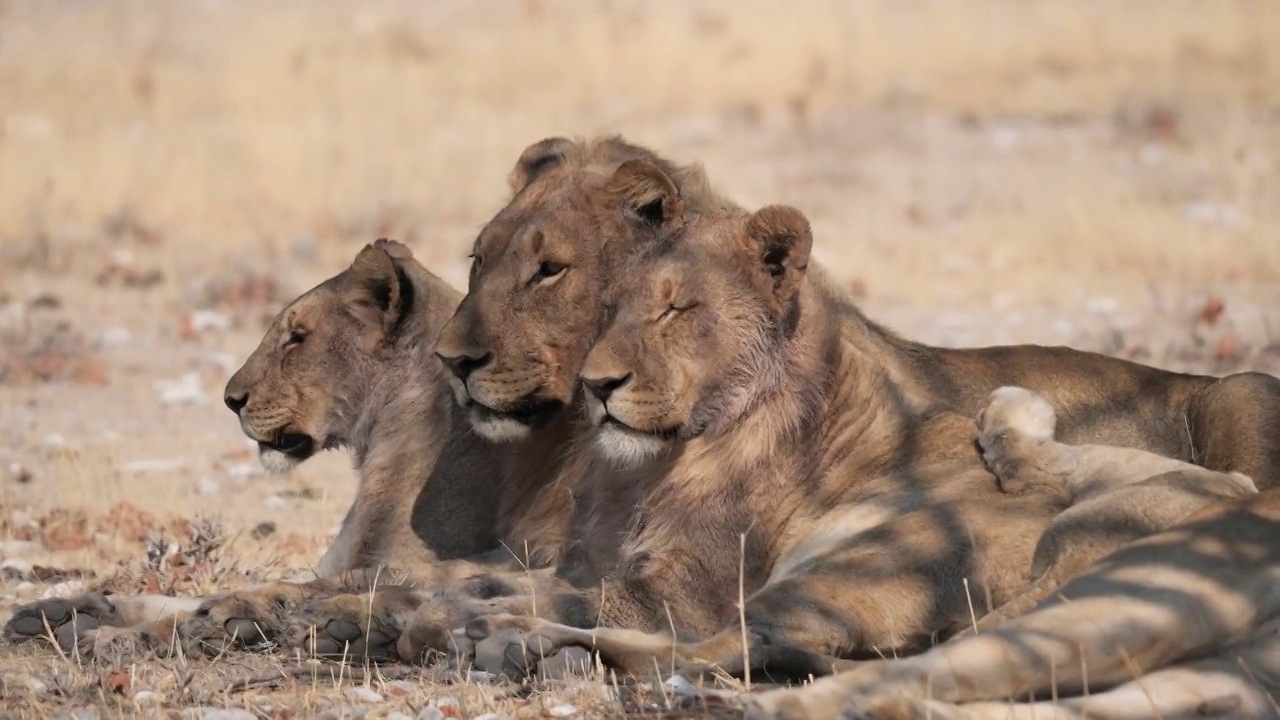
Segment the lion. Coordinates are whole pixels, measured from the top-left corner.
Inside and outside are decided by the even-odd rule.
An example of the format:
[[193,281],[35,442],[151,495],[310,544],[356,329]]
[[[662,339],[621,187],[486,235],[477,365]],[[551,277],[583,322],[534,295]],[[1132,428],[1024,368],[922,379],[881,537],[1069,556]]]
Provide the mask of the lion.
[[[915,653],[974,624],[975,617],[1018,597],[1029,583],[1037,539],[1072,502],[1055,493],[1004,493],[979,458],[974,416],[993,391],[1004,384],[1029,387],[1052,403],[1064,440],[1107,441],[1232,473],[1214,490],[1193,473],[1153,480],[1179,492],[1231,498],[1249,492],[1245,475],[1270,485],[1280,469],[1280,379],[1256,373],[1219,378],[1174,373],[1092,353],[1032,346],[948,350],[906,341],[867,319],[807,262],[811,236],[803,214],[791,207],[769,207],[758,212],[685,219],[662,244],[669,252],[629,268],[610,327],[593,350],[582,373],[598,451],[618,469],[598,479],[597,526],[629,528],[600,599],[601,626],[708,638],[694,643],[630,631],[606,648],[599,632],[570,628],[545,617],[501,616],[479,619],[454,639],[476,645],[475,655],[528,664],[569,644],[591,647],[609,666],[642,674],[660,665],[741,667],[744,655],[785,674],[821,674],[842,666],[837,660]],[[1175,523],[1182,508],[1145,509],[1139,500],[1115,537],[1126,539]],[[738,591],[745,595],[744,607],[734,612]]]
[[280,582],[210,597],[117,596],[88,595],[68,600],[44,600],[19,609],[6,625],[5,636],[18,641],[45,634],[46,617],[59,644],[92,653],[104,639],[119,645],[130,638],[156,647],[167,646],[176,629],[183,639],[220,640],[226,635],[247,643],[274,639],[283,618],[301,599],[367,585],[371,580],[433,582],[476,575],[497,567],[553,564],[561,545],[569,506],[567,493],[540,483],[540,476],[522,471],[530,451],[519,444],[496,445],[473,433],[429,349],[462,295],[419,264],[403,244],[383,238],[363,248],[348,268],[299,296],[277,315],[260,344],[227,383],[224,403],[235,413],[246,436],[257,442],[263,467],[285,473],[323,449],[348,448],[354,456],[360,487],[337,535],[306,581]]
[[[981,460],[973,418],[996,387],[1013,384],[1036,389],[1058,410],[1064,442],[1107,441],[1266,480],[1279,468],[1280,380],[1260,373],[1215,377],[1177,374],[1097,354],[1034,346],[946,350],[904,340],[868,319],[807,261],[811,237],[804,215],[792,208],[769,208],[753,213],[731,208],[698,214],[663,213],[647,224],[653,236],[600,303],[617,309],[581,372],[597,461],[575,490],[577,546],[585,557],[534,577],[526,614],[500,613],[468,622],[452,639],[458,655],[521,672],[539,654],[599,640],[583,623],[637,631],[612,655],[595,645],[608,665],[640,673],[658,664],[731,666],[743,658],[801,675],[829,673],[848,659],[920,650],[973,624],[974,617],[1017,597],[1026,588],[1036,540],[1067,502],[1048,493],[1005,494]],[[338,619],[397,639],[397,655],[411,661],[441,629],[442,618],[464,618],[441,591],[406,590],[365,597],[329,598],[304,608],[289,636],[300,644]],[[679,186],[651,172],[628,185],[663,207],[678,207]],[[555,282],[527,252],[515,252],[526,273],[506,276],[507,288]],[[569,363],[545,362],[537,384],[565,376]],[[544,345],[516,348],[530,355],[564,347],[554,334]],[[460,354],[486,368],[497,361],[486,350]],[[668,334],[678,318],[700,318],[685,334]],[[673,626],[685,642],[652,633]]]
[[[522,153],[509,177],[513,198],[483,229],[477,240],[468,296],[461,302],[435,350],[474,431],[496,444],[495,457],[505,457],[504,469],[536,502],[525,505],[546,514],[535,540],[520,532],[511,547],[526,555],[521,571],[549,566],[564,552],[578,550],[555,526],[576,473],[587,472],[574,458],[576,371],[582,360],[571,352],[598,325],[597,293],[610,275],[606,262],[625,253],[634,231],[664,218],[732,204],[713,193],[700,166],[679,166],[615,135],[583,141],[552,137],[533,144]],[[278,624],[293,613],[298,601],[333,592],[299,592],[297,585],[275,587],[277,599],[287,588],[290,601],[267,604],[261,591],[247,599],[244,592],[203,603],[190,599],[198,617],[180,626],[180,633],[210,639],[223,627],[228,637],[276,637]],[[493,611],[492,595],[528,595],[523,571],[502,581],[465,583],[452,594],[465,608],[482,601],[479,611]],[[512,388],[538,370],[513,366],[505,377],[502,370],[514,361],[540,360],[569,367],[567,384],[546,383],[527,396],[500,397],[493,389]],[[565,345],[562,357],[522,355],[513,337],[541,322],[545,341],[554,321],[561,323],[559,338]],[[323,623],[319,646],[351,650],[353,622]],[[465,358],[469,342],[492,342],[498,351],[492,367],[471,368]],[[508,288],[499,284],[514,272],[524,272],[527,252],[541,253],[535,280]],[[396,635],[357,636],[360,653],[390,653]],[[420,571],[424,563],[410,562],[411,578],[423,589],[435,584]],[[334,601],[368,604],[366,592],[336,597]],[[673,185],[670,193],[653,194],[648,179]],[[70,608],[48,605],[49,612],[70,616]],[[362,574],[359,582],[345,582],[351,590],[371,580]],[[486,336],[473,329],[479,322],[490,333]],[[556,273],[542,273],[554,261]],[[519,499],[504,498],[502,507]]]
[[946,720],[997,720],[1026,718],[1124,720],[1218,717],[1244,720],[1280,718],[1280,534],[1280,487],[1203,508],[1175,527],[1123,546],[1065,584],[1057,595],[1029,613],[972,636],[950,641],[916,657],[870,662],[802,688],[766,692],[747,701],[749,719]]
[[[591,430],[583,424],[578,371],[604,319],[603,302],[618,273],[619,264],[645,244],[653,228],[678,222],[683,218],[736,206],[713,191],[700,165],[678,165],[615,135],[582,140],[552,137],[533,144],[523,152],[509,178],[514,197],[480,232],[474,244],[467,294],[441,332],[435,350],[453,388],[456,402],[465,410],[475,431],[491,441],[536,444],[560,463],[543,469],[546,483],[570,488],[596,471],[582,441]],[[475,614],[465,592],[459,609],[446,611],[436,594],[445,590],[423,586],[413,591],[379,593],[371,602],[364,594],[330,598],[307,609],[319,637],[324,637],[333,620],[342,620],[335,628],[383,623],[381,638],[401,636],[404,614],[431,612],[434,624]],[[604,573],[591,545],[575,532],[562,550],[561,574],[580,584],[593,582]],[[560,581],[550,576],[519,574],[500,583],[526,599]],[[579,624],[596,620],[585,606],[572,613],[566,606],[564,618]],[[422,646],[404,640],[400,650],[385,648],[392,654],[416,659]],[[437,598],[424,608],[424,596]]]

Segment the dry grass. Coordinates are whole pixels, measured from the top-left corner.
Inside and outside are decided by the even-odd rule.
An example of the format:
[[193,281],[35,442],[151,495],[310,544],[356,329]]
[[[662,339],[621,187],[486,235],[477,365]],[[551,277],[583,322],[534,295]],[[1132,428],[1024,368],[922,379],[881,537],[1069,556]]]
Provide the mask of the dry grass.
[[[872,313],[908,335],[941,343],[1068,342],[1187,370],[1280,369],[1280,10],[1272,0],[1080,0],[1073,2],[844,0],[712,2],[297,2],[0,0],[0,459],[0,559],[98,573],[79,582],[128,590],[147,585],[145,524],[180,538],[185,520],[211,515],[229,532],[216,564],[152,579],[178,593],[272,577],[316,559],[354,491],[344,457],[325,456],[286,480],[255,475],[243,440],[218,399],[223,381],[253,346],[277,303],[341,267],[361,244],[384,233],[406,240],[430,266],[460,284],[470,237],[503,200],[505,174],[520,148],[546,135],[620,132],[683,160],[703,159],[717,184],[745,204],[794,202],[815,222],[818,257],[848,282]],[[428,698],[448,693],[462,700],[466,717],[492,711],[548,716],[552,696],[594,715],[616,707],[589,684],[516,698],[479,683],[442,686],[426,676],[379,688],[385,702],[369,704],[318,678],[226,691],[229,680],[285,661],[229,655],[216,662],[158,661],[131,667],[128,692],[101,690],[101,668],[83,668],[43,650],[4,648],[0,663],[2,714],[38,716],[94,705],[103,716],[132,713],[137,690],[156,692],[164,709],[200,705],[245,707],[260,715],[356,706],[415,713]],[[55,583],[0,579],[0,593],[11,603],[49,592]],[[28,692],[27,677],[44,682],[44,692]]]

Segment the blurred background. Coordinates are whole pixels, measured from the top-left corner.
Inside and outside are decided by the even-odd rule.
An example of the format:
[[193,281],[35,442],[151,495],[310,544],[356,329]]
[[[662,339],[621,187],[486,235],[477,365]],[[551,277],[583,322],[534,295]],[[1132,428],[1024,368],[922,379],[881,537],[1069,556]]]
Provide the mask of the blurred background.
[[[1065,343],[1174,368],[1218,372],[1280,368],[1280,8],[1276,0],[1017,0],[455,1],[0,0],[0,470],[0,506],[19,509],[0,521],[0,537],[50,536],[48,508],[124,504],[150,512],[217,511],[232,527],[255,528],[286,511],[315,531],[297,542],[311,558],[355,489],[345,457],[325,457],[288,479],[261,477],[231,414],[220,406],[222,384],[255,345],[281,303],[344,267],[363,244],[381,235],[402,239],[432,269],[461,288],[473,235],[506,200],[505,177],[523,147],[546,136],[620,133],[682,162],[703,161],[716,187],[745,205],[790,202],[810,215],[817,237],[816,254],[873,315],[909,337],[951,345],[1018,342]],[[82,521],[63,549],[108,553]]]

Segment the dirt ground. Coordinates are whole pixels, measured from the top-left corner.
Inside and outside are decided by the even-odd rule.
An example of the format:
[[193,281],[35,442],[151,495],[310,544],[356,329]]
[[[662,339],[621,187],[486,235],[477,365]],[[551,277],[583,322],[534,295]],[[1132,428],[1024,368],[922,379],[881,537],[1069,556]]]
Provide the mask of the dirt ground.
[[[404,240],[427,265],[461,287],[473,234],[504,200],[506,174],[521,149],[544,136],[619,132],[682,161],[703,160],[715,184],[747,206],[786,201],[807,212],[816,230],[816,258],[841,277],[871,315],[908,336],[950,346],[1021,342],[1069,344],[1181,370],[1220,373],[1253,368],[1280,374],[1280,43],[1280,5],[1272,0],[1088,0],[1030,3],[1013,0],[821,0],[710,2],[327,2],[0,0],[0,622],[18,602],[91,588],[189,593],[274,578],[316,561],[355,491],[348,458],[331,452],[286,478],[263,475],[220,393],[282,302],[343,267],[364,243],[382,235]],[[602,717],[622,713],[732,715],[732,707],[684,706],[672,689],[630,692],[606,682],[526,687],[474,679],[449,683],[432,674],[230,654],[213,661],[172,658],[112,667],[60,656],[48,648],[0,646],[0,716],[345,717]]]

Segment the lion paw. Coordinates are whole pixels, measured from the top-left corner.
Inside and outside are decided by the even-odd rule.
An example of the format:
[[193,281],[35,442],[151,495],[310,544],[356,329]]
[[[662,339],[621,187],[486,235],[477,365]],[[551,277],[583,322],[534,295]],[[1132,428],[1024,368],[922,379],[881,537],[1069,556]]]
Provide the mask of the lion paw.
[[38,601],[18,608],[4,628],[4,635],[13,644],[37,639],[52,640],[65,651],[70,651],[79,647],[82,636],[96,629],[116,614],[115,606],[103,594],[92,593],[66,599],[57,598]]
[[211,598],[202,604],[181,625],[181,637],[209,652],[218,653],[227,648],[266,648],[275,643],[281,636],[289,622],[304,602],[320,594],[319,590],[302,584],[288,583],[276,583],[268,586],[233,592]]
[[1035,482],[1035,477],[1039,470],[1035,454],[1044,443],[1053,440],[1057,414],[1044,398],[1025,388],[1006,386],[997,389],[990,394],[988,405],[977,414],[978,440],[984,462],[998,480],[1002,490],[1007,493],[1022,492]]
[[372,601],[368,594],[344,594],[316,600],[302,605],[290,619],[283,633],[285,644],[317,656],[382,659],[413,659],[399,657],[396,646],[402,629],[394,614],[385,612],[375,597]]
[[581,645],[573,630],[535,617],[496,614],[477,618],[453,634],[451,654],[459,667],[468,660],[479,670],[519,680],[536,675],[553,678],[587,674],[596,664],[590,650]]

